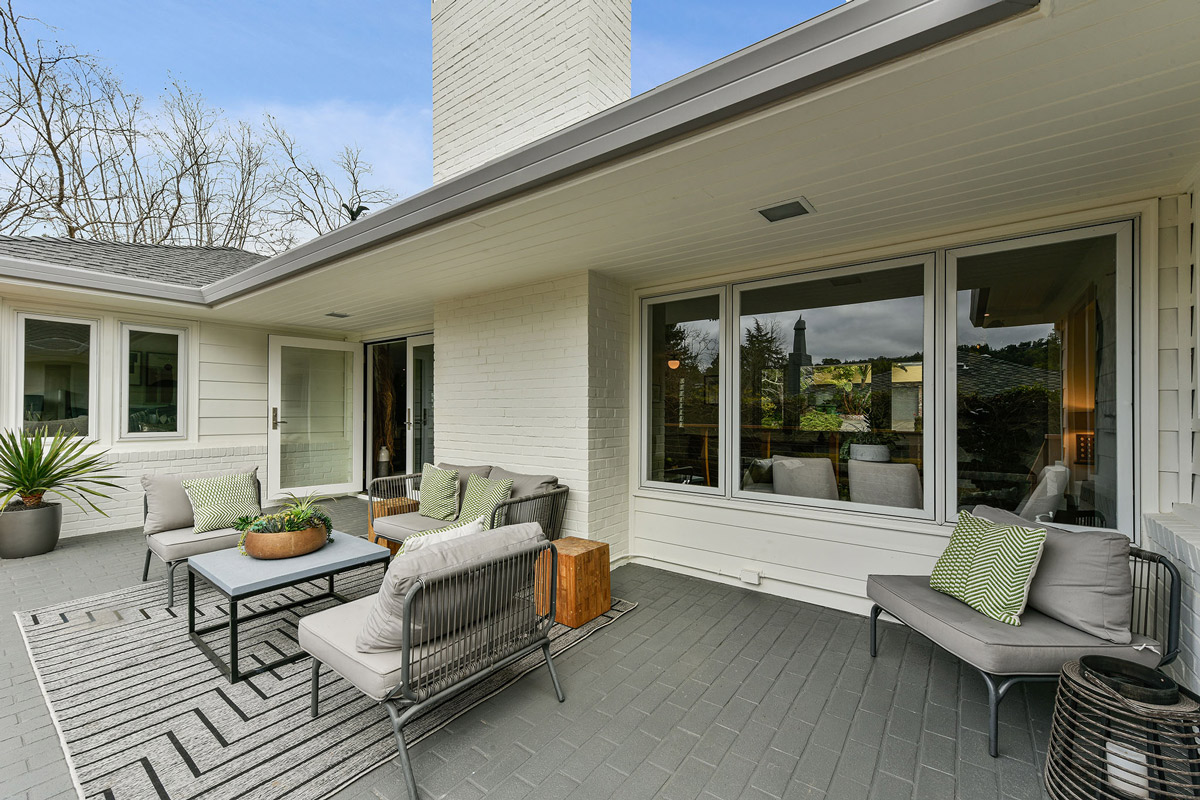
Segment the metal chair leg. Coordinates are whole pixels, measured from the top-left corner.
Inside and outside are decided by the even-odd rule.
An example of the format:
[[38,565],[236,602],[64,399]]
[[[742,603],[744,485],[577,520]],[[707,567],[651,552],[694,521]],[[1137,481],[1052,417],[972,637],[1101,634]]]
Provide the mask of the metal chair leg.
[[550,645],[547,641],[542,647],[546,663],[550,673],[557,698],[560,703],[565,702],[565,697],[551,657]]
[[148,573],[152,554],[150,549],[148,547],[146,550],[143,569],[142,582],[146,582],[148,579]]
[[319,688],[319,672],[321,664],[317,659],[313,658],[311,670],[311,707],[310,709],[311,717],[315,718],[318,716]]
[[877,621],[879,616],[883,610],[878,604],[872,606],[870,614],[870,655],[876,658],[878,649],[877,642]]
[[411,707],[403,714],[397,712],[391,703],[384,702],[384,706],[391,719],[394,735],[397,742],[399,757],[408,793],[411,800],[419,800],[416,781],[403,732],[403,726],[408,720],[409,713],[416,709]]
[[179,561],[173,561],[168,564],[167,583],[167,589],[168,599],[167,608],[173,607],[175,597],[174,592],[174,575],[176,567],[183,562]]

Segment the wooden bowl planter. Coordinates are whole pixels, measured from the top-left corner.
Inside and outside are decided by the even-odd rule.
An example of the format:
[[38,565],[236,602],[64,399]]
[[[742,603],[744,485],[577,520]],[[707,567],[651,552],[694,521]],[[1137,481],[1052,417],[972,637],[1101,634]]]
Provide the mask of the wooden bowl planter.
[[245,531],[242,547],[247,555],[260,559],[278,559],[302,556],[320,549],[327,543],[329,533],[322,525],[298,531],[266,532]]

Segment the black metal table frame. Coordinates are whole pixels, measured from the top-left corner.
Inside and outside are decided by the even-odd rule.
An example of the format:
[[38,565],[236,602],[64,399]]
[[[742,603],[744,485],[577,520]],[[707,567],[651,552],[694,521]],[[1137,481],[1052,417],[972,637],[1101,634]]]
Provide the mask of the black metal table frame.
[[[190,639],[229,680],[231,684],[304,659],[309,655],[302,650],[244,672],[238,669],[238,627],[241,623],[317,601],[333,599],[343,604],[351,600],[335,590],[335,575],[375,563],[369,561],[364,563],[338,567],[313,575],[246,594],[228,595],[210,580],[204,578],[217,592],[227,597],[229,604],[228,621],[217,623],[200,628],[196,627],[196,615],[195,590],[197,573],[188,567],[188,631]],[[311,582],[316,582],[322,579],[328,579],[328,588],[326,592],[248,614],[239,616],[238,603],[254,597]],[[203,639],[202,635],[224,629],[229,631],[229,663],[225,662]],[[378,563],[383,563],[385,574],[390,562],[391,554],[385,549]]]

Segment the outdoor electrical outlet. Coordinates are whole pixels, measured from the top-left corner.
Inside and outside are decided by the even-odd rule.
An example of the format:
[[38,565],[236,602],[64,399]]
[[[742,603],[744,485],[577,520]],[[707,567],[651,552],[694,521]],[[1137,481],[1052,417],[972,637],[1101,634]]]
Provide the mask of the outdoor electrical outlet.
[[740,580],[745,583],[753,585],[760,585],[762,575],[761,571],[749,569],[743,569],[740,573]]

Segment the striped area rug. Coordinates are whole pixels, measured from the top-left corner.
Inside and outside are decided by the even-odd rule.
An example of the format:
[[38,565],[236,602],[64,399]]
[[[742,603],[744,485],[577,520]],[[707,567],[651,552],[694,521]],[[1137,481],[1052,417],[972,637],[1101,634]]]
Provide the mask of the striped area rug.
[[[231,685],[186,636],[186,606],[164,609],[165,587],[160,581],[16,615],[81,798],[112,800],[230,800],[234,798],[314,800],[328,795],[395,756],[395,744],[385,710],[328,669],[322,670],[321,714],[315,721],[308,715],[310,663],[307,659]],[[532,670],[545,667],[538,651],[412,722],[405,730],[411,744],[422,740]],[[245,623],[239,641],[242,670],[296,651],[296,612],[288,610]],[[555,624],[551,633],[553,653],[561,653],[636,606],[615,598],[611,611],[577,630]],[[376,565],[339,576],[337,590],[353,599],[375,593],[381,574]],[[239,607],[251,612],[324,591],[324,581],[257,597]],[[224,599],[198,580],[198,626],[225,616]],[[222,655],[223,636],[215,632],[204,637]],[[300,613],[313,613],[331,600],[306,605]]]

